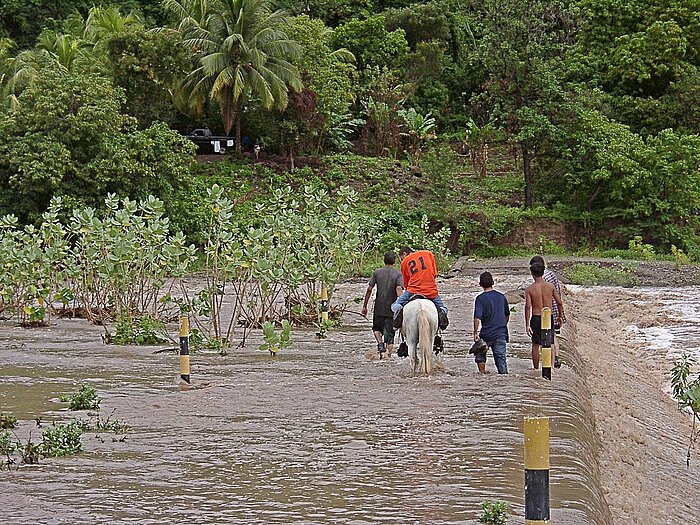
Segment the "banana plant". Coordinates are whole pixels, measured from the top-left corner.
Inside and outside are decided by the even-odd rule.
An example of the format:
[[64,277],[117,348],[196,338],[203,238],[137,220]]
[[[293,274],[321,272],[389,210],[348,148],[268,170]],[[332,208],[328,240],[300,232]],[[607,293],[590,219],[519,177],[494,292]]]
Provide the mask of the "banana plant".
[[424,145],[435,137],[436,120],[432,117],[430,113],[423,115],[417,112],[413,107],[407,110],[400,110],[399,114],[403,119],[403,126],[404,130],[401,135],[408,138],[408,151],[409,157],[413,165],[418,165]]

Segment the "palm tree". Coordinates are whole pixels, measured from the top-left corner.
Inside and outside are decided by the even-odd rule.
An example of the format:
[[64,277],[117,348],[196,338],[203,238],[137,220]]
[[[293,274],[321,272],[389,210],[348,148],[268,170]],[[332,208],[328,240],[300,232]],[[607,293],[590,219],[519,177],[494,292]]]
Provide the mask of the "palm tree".
[[8,110],[12,111],[18,107],[18,100],[14,92],[13,71],[11,53],[14,47],[14,42],[6,38],[0,38],[0,113]]
[[44,55],[49,62],[53,62],[61,66],[68,71],[72,71],[81,60],[86,58],[88,53],[89,44],[79,37],[68,34],[61,34],[51,31],[43,31],[39,38],[36,47],[39,53]]
[[103,7],[95,6],[90,9],[85,24],[84,38],[87,40],[96,44],[102,40],[116,34],[121,34],[133,29],[143,27],[143,21],[133,12],[126,15],[122,15],[118,7]]
[[260,100],[264,108],[284,110],[288,102],[288,89],[301,90],[303,86],[297,68],[288,61],[297,57],[300,50],[298,43],[290,39],[282,28],[288,22],[284,11],[270,11],[268,0],[164,0],[164,6],[179,20],[178,29],[183,36],[185,44],[192,48],[196,61],[196,67],[188,77],[187,82],[191,98],[208,98],[218,103],[226,134],[236,125],[236,153],[241,153],[241,114],[244,103],[249,96]]

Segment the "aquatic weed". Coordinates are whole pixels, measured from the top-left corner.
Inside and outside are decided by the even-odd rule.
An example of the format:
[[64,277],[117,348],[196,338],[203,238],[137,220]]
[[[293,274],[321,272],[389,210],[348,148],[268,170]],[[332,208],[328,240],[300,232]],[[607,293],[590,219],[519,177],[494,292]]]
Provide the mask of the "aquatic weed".
[[42,455],[49,457],[57,457],[74,454],[82,450],[82,446],[81,437],[83,433],[82,426],[75,421],[72,421],[66,424],[59,423],[45,429],[42,433],[42,439],[39,447]]
[[10,414],[0,414],[0,429],[14,429],[17,425],[17,418]]
[[69,402],[69,409],[74,411],[77,410],[99,410],[99,405],[101,401],[94,387],[83,384],[81,384],[77,392],[71,395],[61,396],[59,397],[60,401]]
[[490,525],[507,525],[508,517],[508,506],[506,502],[501,500],[490,501],[484,500],[482,503],[482,514],[478,522]]

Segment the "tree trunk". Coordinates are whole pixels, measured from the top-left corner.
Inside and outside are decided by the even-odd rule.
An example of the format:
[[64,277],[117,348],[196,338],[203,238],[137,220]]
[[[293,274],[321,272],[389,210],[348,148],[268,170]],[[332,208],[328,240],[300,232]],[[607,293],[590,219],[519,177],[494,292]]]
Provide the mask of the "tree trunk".
[[237,107],[236,112],[236,154],[240,157],[242,153],[241,136],[241,109],[240,104],[236,104]]
[[224,90],[221,94],[218,101],[220,105],[220,111],[226,136],[229,134],[234,122],[235,116],[234,112],[235,108],[233,100],[233,95],[230,91]]
[[525,208],[533,208],[533,203],[532,174],[531,167],[532,156],[528,144],[524,142],[520,144],[523,161],[523,169],[525,189]]

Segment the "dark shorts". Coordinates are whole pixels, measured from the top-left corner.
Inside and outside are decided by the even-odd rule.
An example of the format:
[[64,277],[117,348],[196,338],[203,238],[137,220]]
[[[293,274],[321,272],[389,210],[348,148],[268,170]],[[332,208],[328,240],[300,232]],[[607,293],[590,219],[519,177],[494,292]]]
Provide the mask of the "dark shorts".
[[530,327],[532,331],[531,339],[533,344],[538,345],[542,345],[541,336],[541,315],[532,315],[530,321]]
[[372,329],[373,331],[383,333],[384,343],[389,344],[393,344],[395,336],[395,330],[392,325],[393,323],[393,316],[387,316],[375,314],[373,316]]

